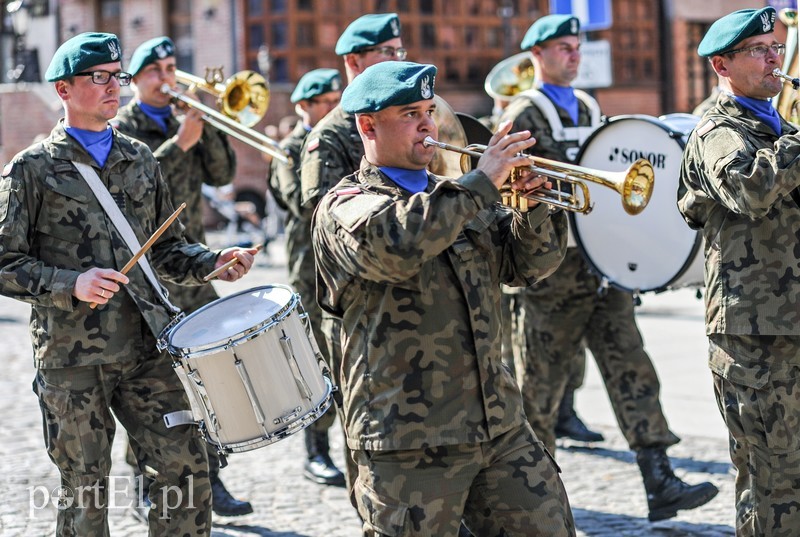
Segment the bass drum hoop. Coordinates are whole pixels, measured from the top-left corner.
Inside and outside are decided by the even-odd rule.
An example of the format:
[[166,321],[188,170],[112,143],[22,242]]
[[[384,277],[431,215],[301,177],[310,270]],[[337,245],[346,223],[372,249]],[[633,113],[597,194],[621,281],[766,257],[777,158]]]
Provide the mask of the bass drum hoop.
[[[611,285],[616,288],[633,293],[653,292],[658,293],[673,289],[673,284],[679,281],[694,263],[703,244],[702,236],[698,231],[695,238],[694,243],[689,250],[689,254],[678,271],[663,284],[656,286],[644,288],[634,288],[626,286],[619,282],[608,278],[603,271],[588,253],[587,244],[576,231],[579,227],[576,223],[577,214],[570,211],[568,215],[570,228],[580,252],[592,271]],[[632,120],[648,122],[662,129],[673,139],[678,143],[682,151],[685,150],[686,143],[684,137],[688,138],[690,132],[681,132],[670,127],[667,122],[673,118],[679,121],[687,121],[692,117],[698,117],[690,114],[677,113],[657,117],[639,114],[621,115],[606,119],[601,126],[592,132],[581,147],[575,161],[577,163],[581,163],[585,153],[594,139],[609,125]],[[656,181],[655,188],[658,188],[658,176],[656,173]]]

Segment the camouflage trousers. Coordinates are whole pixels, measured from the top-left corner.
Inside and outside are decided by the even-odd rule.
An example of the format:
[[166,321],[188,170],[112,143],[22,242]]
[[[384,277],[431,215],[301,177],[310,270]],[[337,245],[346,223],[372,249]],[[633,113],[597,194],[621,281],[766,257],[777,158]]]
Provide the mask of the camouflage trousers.
[[194,427],[189,425],[167,428],[162,420],[165,413],[189,409],[189,403],[167,356],[151,352],[146,359],[105,365],[38,370],[33,389],[39,398],[43,419],[45,444],[50,458],[60,470],[64,505],[58,512],[57,536],[109,536],[107,516],[109,508],[134,506],[137,499],[127,494],[123,500],[109,494],[123,487],[111,482],[111,449],[116,427],[115,416],[135,441],[138,457],[157,472],[149,493],[153,506],[149,513],[149,535],[200,536],[211,535],[211,494],[205,445]]
[[353,451],[360,470],[354,488],[358,510],[363,522],[363,537],[457,537],[461,520],[474,535],[484,537],[540,536],[545,537],[575,536],[575,526],[565,490],[558,474],[558,467],[528,426],[524,425],[487,442],[396,451]]
[[583,341],[593,354],[603,379],[619,426],[631,449],[650,447],[667,447],[678,442],[679,438],[670,431],[659,400],[660,383],[652,362],[643,347],[643,341],[635,321],[632,295],[611,287],[603,295],[598,294],[599,279],[592,274],[576,248],[569,248],[566,257],[557,271],[546,279],[512,296],[512,343],[518,383],[522,392],[525,411],[537,437],[555,454],[555,428],[560,403],[570,378],[578,369]]
[[[343,378],[341,371],[343,360],[342,345],[341,320],[323,313],[321,324],[324,344],[327,352],[322,351],[329,361],[328,365],[335,381],[341,389],[343,385]],[[353,487],[358,471],[358,466],[354,459],[354,454],[348,447],[345,440],[344,449],[346,487],[350,495],[351,503],[356,507],[353,491]],[[336,411],[342,425],[344,423],[344,411],[337,403]],[[330,411],[325,414],[331,414],[331,420],[333,419]]]
[[740,336],[716,334],[710,337],[709,361],[713,374],[714,388],[720,411],[729,431],[730,455],[737,472],[735,483],[736,513],[736,536],[741,537],[788,537],[797,535],[800,527],[800,404],[800,337],[762,336]]
[[[313,287],[309,289],[295,281],[293,283],[294,290],[301,294],[303,308],[307,314],[314,338],[329,368],[331,367],[331,361],[329,358],[331,351],[322,330],[322,312],[315,300]],[[309,426],[312,431],[320,433],[327,431],[334,425],[336,414],[335,410],[332,406],[318,419]],[[331,373],[334,383],[338,382],[332,368]]]

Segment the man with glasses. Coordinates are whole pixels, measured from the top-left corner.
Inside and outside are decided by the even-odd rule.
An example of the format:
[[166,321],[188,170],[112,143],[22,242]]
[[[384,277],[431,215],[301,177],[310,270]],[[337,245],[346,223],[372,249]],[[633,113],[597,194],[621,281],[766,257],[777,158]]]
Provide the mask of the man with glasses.
[[[290,135],[281,141],[280,145],[291,158],[291,164],[283,164],[274,159],[272,160],[269,186],[276,201],[286,212],[286,244],[290,285],[301,295],[303,305],[316,340],[322,343],[321,322],[321,311],[315,300],[316,273],[311,239],[309,213],[301,209],[299,168],[301,147],[307,135],[316,124],[339,104],[342,88],[342,81],[338,70],[322,68],[308,72],[299,80],[289,100],[295,104],[295,110],[300,117]],[[319,484],[345,487],[345,476],[335,465],[330,457],[328,432],[335,420],[335,412],[330,410],[304,430],[307,458],[304,467],[304,477]]]
[[204,276],[233,258],[240,262],[219,277],[229,282],[238,279],[251,267],[255,249],[230,248],[219,252],[186,241],[181,223],[171,225],[152,246],[144,260],[125,275],[119,271],[154,232],[174,212],[156,160],[145,144],[115,131],[108,123],[118,112],[121,86],[130,83],[130,75],[122,72],[120,43],[114,34],[84,32],[59,46],[45,74],[64,106],[65,115],[46,139],[21,152],[4,168],[0,180],[0,293],[32,304],[31,328],[36,372],[34,390],[40,400],[47,453],[60,472],[62,501],[58,506],[56,535],[108,535],[107,508],[123,506],[112,493],[111,450],[117,418],[140,448],[143,459],[157,472],[150,496],[153,506],[149,514],[149,535],[210,535],[210,488],[205,444],[191,423],[168,428],[164,416],[190,409],[187,397],[172,367],[172,359],[155,344],[176,311],[156,282],[145,275],[150,266],[164,278],[187,284],[200,284]]
[[[648,501],[648,519],[654,521],[675,517],[679,510],[695,508],[710,501],[719,491],[712,483],[687,484],[673,473],[666,449],[680,440],[669,428],[659,400],[660,383],[652,362],[646,352],[635,319],[632,293],[613,288],[602,289],[600,278],[592,271],[571,239],[564,261],[550,277],[512,295],[512,346],[517,377],[523,396],[527,417],[537,435],[551,452],[555,454],[557,421],[565,400],[571,407],[572,397],[565,395],[575,374],[583,371],[584,341],[595,358],[621,429],[631,449],[635,451]],[[529,28],[521,44],[522,49],[531,51],[535,67],[535,89],[522,92],[509,105],[500,120],[514,121],[514,130],[530,130],[538,143],[530,150],[533,155],[564,162],[573,161],[582,142],[599,125],[600,111],[595,100],[570,86],[577,75],[581,57],[578,19],[570,15],[550,15],[539,19]]]
[[[147,144],[159,162],[163,178],[168,185],[173,207],[185,202],[187,206],[181,215],[187,239],[193,242],[206,243],[203,221],[202,185],[221,186],[230,183],[234,177],[236,165],[235,155],[224,133],[203,121],[201,112],[193,107],[183,110],[179,116],[171,103],[171,96],[161,91],[162,85],[176,88],[176,69],[175,46],[169,37],[162,36],[143,42],[133,53],[129,67],[132,76],[134,98],[121,109],[113,122],[118,130]],[[253,512],[251,503],[233,498],[219,477],[220,461],[215,449],[209,444],[208,449],[214,513],[221,516],[242,516]],[[220,297],[210,283],[198,286],[185,286],[165,282],[171,301],[188,314]],[[144,462],[138,455],[136,443],[131,443],[126,461],[135,468],[141,468],[144,483],[142,495],[146,507],[147,490],[152,480]]]
[[729,432],[730,455],[737,472],[735,496],[737,536],[795,536],[800,528],[800,477],[798,424],[800,420],[800,239],[800,140],[797,127],[782,119],[770,102],[781,90],[783,82],[771,73],[782,64],[785,48],[774,36],[775,12],[774,8],[736,10],[713,23],[697,48],[698,55],[707,58],[718,77],[721,96],[690,135],[683,157],[677,204],[689,226],[700,231],[705,240],[706,330],[709,340],[709,360],[717,403]]
[[[364,147],[356,127],[355,117],[337,106],[318,123],[306,137],[301,153],[300,179],[301,183],[300,204],[303,219],[309,221],[321,197],[344,177],[356,171],[364,154]],[[353,21],[343,32],[337,42],[335,50],[336,54],[343,57],[348,85],[370,65],[406,57],[406,51],[402,48],[401,27],[397,13],[367,14]],[[323,313],[321,332],[323,336],[329,366],[336,382],[339,378],[341,358],[339,321],[331,316]],[[347,455],[346,476],[351,484],[355,467]]]

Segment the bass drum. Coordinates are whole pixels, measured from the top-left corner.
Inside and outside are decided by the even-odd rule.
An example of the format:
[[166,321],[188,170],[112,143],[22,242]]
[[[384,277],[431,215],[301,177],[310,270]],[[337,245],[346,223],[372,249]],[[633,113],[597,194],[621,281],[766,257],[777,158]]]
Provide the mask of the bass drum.
[[684,287],[699,287],[703,285],[703,252],[701,235],[688,227],[677,208],[677,193],[683,152],[688,136],[701,118],[688,114],[670,114],[659,118],[643,115],[614,116],[590,136],[580,150],[577,161],[581,166],[610,171],[623,171],[637,158],[646,158],[652,163],[655,174],[653,195],[647,208],[638,216],[630,216],[623,210],[618,193],[608,188],[588,182],[594,209],[589,215],[570,213],[570,221],[576,242],[590,266],[613,286],[636,293],[655,292]]

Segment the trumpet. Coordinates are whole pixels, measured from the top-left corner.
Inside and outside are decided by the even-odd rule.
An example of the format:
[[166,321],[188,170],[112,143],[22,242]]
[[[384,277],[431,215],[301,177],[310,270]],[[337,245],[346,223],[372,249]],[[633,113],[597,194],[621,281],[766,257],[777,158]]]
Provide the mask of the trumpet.
[[206,69],[206,77],[202,78],[179,70],[175,71],[178,83],[188,86],[189,90],[197,89],[216,96],[218,106],[223,112],[214,109],[189,97],[165,84],[161,86],[161,91],[186,105],[203,113],[202,119],[224,133],[288,165],[292,164],[289,155],[277,142],[251,128],[262,119],[266,112],[269,101],[269,91],[265,78],[254,71],[240,71],[223,82],[221,68]]
[[[513,190],[509,184],[516,180],[517,173],[516,168],[500,190],[503,204],[524,211],[528,210],[528,200],[532,200],[569,211],[585,214],[590,214],[592,207],[588,182],[599,184],[614,189],[621,195],[623,208],[629,215],[637,215],[645,209],[652,195],[654,183],[654,172],[650,162],[643,158],[636,160],[627,170],[620,172],[608,172],[524,154],[532,163],[525,168],[538,175],[546,177],[555,182],[555,188],[540,188],[530,192],[523,193]],[[464,174],[471,169],[471,159],[481,157],[487,146],[476,144],[471,144],[464,148],[437,141],[429,136],[422,142],[427,146],[431,145],[447,150],[461,153],[461,169]]]
[[796,78],[782,72],[779,68],[775,68],[772,72],[773,77],[781,79],[785,82],[792,84],[793,89],[797,90],[800,86],[800,78]]

